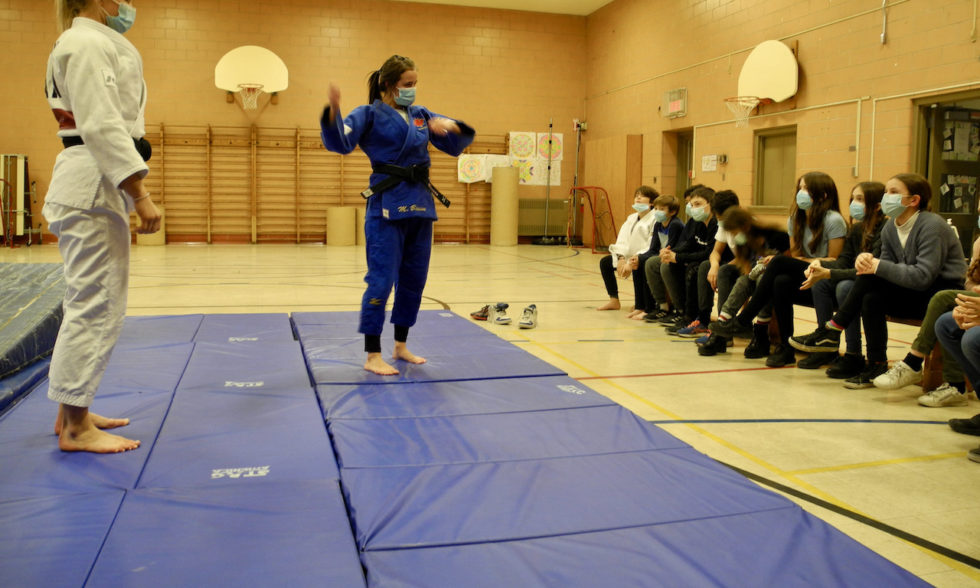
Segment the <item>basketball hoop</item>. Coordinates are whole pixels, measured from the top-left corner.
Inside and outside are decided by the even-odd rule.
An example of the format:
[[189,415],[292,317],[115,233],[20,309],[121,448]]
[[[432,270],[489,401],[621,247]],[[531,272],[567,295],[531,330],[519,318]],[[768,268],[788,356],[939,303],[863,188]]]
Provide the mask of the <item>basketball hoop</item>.
[[257,110],[258,97],[261,94],[264,84],[246,83],[244,84],[238,84],[238,92],[241,98],[242,108],[244,110]]
[[731,112],[735,115],[736,127],[743,127],[747,126],[749,116],[753,109],[760,103],[760,99],[755,96],[736,96],[723,99]]

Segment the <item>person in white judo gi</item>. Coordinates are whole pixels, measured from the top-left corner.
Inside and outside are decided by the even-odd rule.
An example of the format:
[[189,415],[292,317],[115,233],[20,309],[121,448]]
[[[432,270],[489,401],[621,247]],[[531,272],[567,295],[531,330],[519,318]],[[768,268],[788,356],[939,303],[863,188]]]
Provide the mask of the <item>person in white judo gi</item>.
[[152,233],[160,229],[161,216],[142,181],[148,172],[149,144],[143,139],[146,89],[142,74],[142,59],[136,48],[123,35],[136,19],[133,5],[112,0],[55,0],[61,33],[49,57],[44,92],[59,126],[58,135],[65,148],[57,157],[42,212],[52,233],[57,235],[67,284],[63,319],[50,364],[48,397],[60,404],[55,426],[61,450],[112,453],[136,449],[141,442],[104,431],[129,424],[129,419],[107,418],[88,411],[122,327],[127,301],[130,238],[129,215],[134,209],[139,218],[138,233]]

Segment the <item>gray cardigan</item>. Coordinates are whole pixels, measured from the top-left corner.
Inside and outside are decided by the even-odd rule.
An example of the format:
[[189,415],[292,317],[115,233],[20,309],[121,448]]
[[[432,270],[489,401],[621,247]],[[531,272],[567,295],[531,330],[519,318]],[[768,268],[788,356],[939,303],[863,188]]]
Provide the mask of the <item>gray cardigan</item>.
[[921,211],[903,248],[900,243],[894,219],[888,220],[881,232],[881,255],[876,275],[897,285],[914,290],[927,290],[938,280],[948,283],[963,283],[966,271],[966,262],[960,241],[941,216],[927,211]]

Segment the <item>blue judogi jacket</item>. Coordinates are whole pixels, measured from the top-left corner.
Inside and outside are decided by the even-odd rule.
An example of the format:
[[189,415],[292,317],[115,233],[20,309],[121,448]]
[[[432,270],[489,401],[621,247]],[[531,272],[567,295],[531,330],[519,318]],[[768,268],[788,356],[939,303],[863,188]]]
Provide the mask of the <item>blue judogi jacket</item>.
[[[443,116],[431,112],[423,106],[407,106],[408,122],[392,107],[380,100],[375,100],[373,104],[358,106],[344,119],[338,112],[333,124],[329,124],[329,107],[324,109],[321,119],[321,139],[328,150],[342,154],[350,153],[357,145],[366,153],[373,165],[388,164],[406,167],[413,165],[429,166],[428,146],[430,142],[438,149],[452,156],[458,156],[474,139],[475,131],[463,122],[455,121],[461,130],[461,134],[449,133],[445,136],[430,135],[428,125],[430,118]],[[391,220],[406,218],[428,218],[436,221],[435,203],[427,185],[418,182],[404,181],[368,199],[366,217],[381,217]],[[389,176],[374,171],[369,179],[372,186]]]

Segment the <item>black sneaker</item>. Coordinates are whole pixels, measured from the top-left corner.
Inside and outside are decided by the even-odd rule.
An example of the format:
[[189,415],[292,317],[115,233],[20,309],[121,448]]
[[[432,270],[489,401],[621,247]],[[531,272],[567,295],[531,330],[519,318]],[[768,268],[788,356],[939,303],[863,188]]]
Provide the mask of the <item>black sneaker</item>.
[[744,356],[749,359],[756,359],[768,357],[771,351],[769,333],[769,323],[755,323],[753,326],[753,336],[750,342],[744,350]]
[[951,429],[957,433],[980,436],[980,414],[978,414],[969,419],[950,419],[948,423]]
[[735,318],[725,320],[721,319],[711,322],[708,328],[713,333],[728,338],[734,338],[736,337],[750,339],[753,335],[751,327],[747,327],[738,322]]
[[797,367],[803,369],[816,369],[832,363],[839,357],[838,353],[836,351],[832,352],[822,352],[812,353],[797,363]]
[[814,331],[807,335],[797,336],[791,337],[789,342],[792,347],[798,350],[814,353],[832,351],[836,353],[839,348],[840,343],[841,331],[821,325]]
[[885,373],[888,369],[888,362],[869,362],[864,370],[859,374],[851,378],[846,379],[844,386],[849,389],[862,389],[874,387],[873,380],[878,376]]
[[688,326],[693,320],[683,316],[684,315],[679,315],[673,322],[665,327],[665,332],[672,335],[677,333],[677,331]]
[[645,322],[655,323],[654,322],[659,323],[662,319],[670,315],[670,311],[661,309],[657,309],[656,311],[650,312],[645,314],[643,318]]
[[796,362],[795,353],[794,348],[781,344],[778,345],[773,353],[767,357],[766,366],[774,368],[790,365]]
[[675,310],[671,310],[669,313],[658,321],[661,324],[665,326],[669,326],[683,320],[685,327],[691,320],[684,320],[684,315],[682,312]]
[[698,353],[702,356],[713,356],[719,353],[727,352],[728,343],[728,339],[722,336],[712,333],[703,345],[698,346]]
[[845,353],[837,358],[828,368],[825,373],[829,377],[835,379],[847,379],[859,375],[866,367],[866,363],[862,355],[849,353]]

